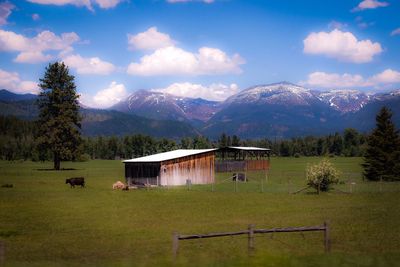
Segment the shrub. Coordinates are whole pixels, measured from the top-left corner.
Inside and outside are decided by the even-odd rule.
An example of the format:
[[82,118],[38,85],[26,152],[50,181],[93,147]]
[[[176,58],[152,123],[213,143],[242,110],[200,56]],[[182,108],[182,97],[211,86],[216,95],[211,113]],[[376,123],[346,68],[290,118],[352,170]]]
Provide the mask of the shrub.
[[331,184],[337,184],[339,181],[339,177],[340,173],[333,165],[328,159],[323,159],[320,163],[312,165],[307,167],[306,171],[307,181],[307,185],[308,185],[314,188],[318,191],[318,195],[322,191],[324,192],[329,191]]

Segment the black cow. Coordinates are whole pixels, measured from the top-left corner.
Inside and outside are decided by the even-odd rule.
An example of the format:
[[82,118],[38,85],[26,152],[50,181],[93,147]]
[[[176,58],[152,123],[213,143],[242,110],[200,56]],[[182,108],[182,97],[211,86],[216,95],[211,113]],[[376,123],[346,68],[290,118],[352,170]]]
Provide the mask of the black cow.
[[246,181],[247,179],[246,180],[246,175],[243,173],[235,173],[232,178],[233,181],[236,181],[236,179],[239,181]]
[[66,179],[66,184],[70,183],[71,188],[74,187],[76,186],[74,185],[81,185],[79,186],[84,187],[85,185],[84,177],[72,177],[74,178],[70,178]]

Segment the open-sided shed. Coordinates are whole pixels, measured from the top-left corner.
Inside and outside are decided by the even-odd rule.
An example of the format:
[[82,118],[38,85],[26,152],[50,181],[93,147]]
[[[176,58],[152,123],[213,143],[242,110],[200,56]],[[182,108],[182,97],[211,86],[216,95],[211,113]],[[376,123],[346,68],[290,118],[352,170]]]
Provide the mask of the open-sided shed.
[[244,171],[242,172],[252,171],[269,170],[270,164],[269,160],[270,158],[270,149],[255,147],[241,147],[229,146],[231,147],[220,148],[217,153],[217,158],[215,166],[215,172],[237,172]]
[[129,185],[138,184],[146,184],[167,186],[172,185],[185,185],[188,179],[193,184],[206,184],[214,182],[214,175],[215,153],[216,149],[179,149],[172,151],[166,152],[124,161],[125,165],[125,173],[126,181]]

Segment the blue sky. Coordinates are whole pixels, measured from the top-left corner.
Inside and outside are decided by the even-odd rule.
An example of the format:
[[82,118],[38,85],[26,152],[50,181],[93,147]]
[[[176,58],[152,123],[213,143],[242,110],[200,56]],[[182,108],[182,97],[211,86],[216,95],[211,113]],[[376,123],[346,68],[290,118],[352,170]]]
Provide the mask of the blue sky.
[[365,91],[397,90],[400,86],[400,1],[388,0],[297,1],[215,0],[17,0],[0,1],[0,87],[19,93],[38,91],[37,83],[49,62],[64,61],[76,78],[76,83],[83,103],[94,107],[108,107],[138,89],[152,89],[190,97],[201,97],[213,100],[222,100],[238,91],[254,85],[288,81],[318,90],[337,89],[357,89]]

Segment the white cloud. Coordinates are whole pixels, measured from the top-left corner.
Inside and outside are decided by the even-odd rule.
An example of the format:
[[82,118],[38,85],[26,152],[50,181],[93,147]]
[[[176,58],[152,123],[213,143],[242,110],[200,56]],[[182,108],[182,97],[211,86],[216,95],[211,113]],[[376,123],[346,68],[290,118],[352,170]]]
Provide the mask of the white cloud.
[[391,69],[387,69],[379,73],[365,79],[362,75],[356,74],[352,75],[347,73],[343,74],[332,73],[318,72],[314,72],[308,75],[307,81],[300,82],[301,84],[306,85],[313,87],[330,88],[343,88],[366,87],[378,87],[383,85],[392,84],[396,84],[400,83],[400,72]]
[[12,91],[16,93],[32,93],[36,94],[40,91],[36,83],[32,81],[27,81],[21,80],[18,73],[14,72],[8,72],[1,69],[0,70],[0,88],[5,89]]
[[194,98],[201,98],[209,100],[218,101],[222,101],[232,95],[238,93],[239,89],[237,84],[233,84],[227,85],[219,83],[215,83],[208,86],[204,86],[200,84],[195,84],[187,82],[183,83],[175,83],[165,88],[154,89],[153,91],[163,92],[178,96]]
[[43,54],[43,52],[51,50],[59,50],[59,51],[71,49],[71,45],[76,42],[80,39],[78,35],[74,32],[66,33],[62,33],[60,37],[50,31],[43,31],[33,38],[29,38],[11,31],[5,31],[0,29],[0,51],[19,52],[19,54],[14,61],[21,63],[33,63],[42,62],[48,60],[52,58],[52,56]]
[[23,52],[19,53],[17,57],[13,60],[16,62],[21,63],[31,63],[46,62],[50,61],[53,57],[50,55],[45,55],[40,51],[26,51],[28,52]]
[[95,0],[95,1],[101,8],[105,9],[112,8],[119,4],[122,0]]
[[216,0],[167,0],[168,3],[178,3],[193,2],[201,2],[208,3],[212,3]]
[[128,67],[127,73],[134,75],[148,76],[157,75],[207,75],[233,73],[241,73],[240,65],[244,63],[244,61],[237,53],[230,57],[224,52],[218,49],[214,48],[203,47],[198,50],[198,53],[192,53],[173,46],[158,49],[152,54],[143,56],[138,63],[133,62]]
[[371,82],[377,84],[391,84],[400,83],[400,72],[391,69],[387,69],[382,72],[373,76],[368,80]]
[[112,8],[119,4],[119,3],[123,1],[124,0],[27,0],[27,1],[38,4],[51,5],[55,5],[59,6],[71,4],[79,7],[84,6],[93,11],[93,7],[92,4],[96,4],[101,8],[105,9]]
[[147,31],[134,35],[128,34],[128,41],[129,47],[130,49],[145,50],[155,50],[161,48],[175,45],[175,41],[171,39],[169,35],[164,33],[158,32],[156,27],[152,27],[147,30]]
[[391,36],[400,35],[400,28],[398,28],[396,29],[391,32]]
[[125,84],[118,84],[117,82],[113,81],[108,87],[108,88],[98,91],[93,97],[89,96],[90,95],[81,94],[80,100],[83,104],[91,107],[102,108],[107,108],[115,104],[124,99],[128,96],[128,93],[124,85]]
[[111,63],[104,61],[97,57],[85,58],[77,54],[73,55],[69,55],[65,57],[62,59],[66,65],[72,68],[75,68],[79,74],[92,74],[107,75],[111,73],[116,69],[114,65]]
[[7,24],[7,19],[11,13],[15,6],[9,2],[3,2],[1,3],[0,4],[0,26],[3,25]]
[[314,72],[308,75],[308,80],[305,82],[301,82],[302,84],[307,85],[314,87],[331,88],[344,88],[361,87],[370,86],[361,75],[354,75],[346,73],[344,74],[331,73],[319,72]]
[[331,58],[335,58],[341,61],[356,63],[364,63],[372,61],[374,56],[380,54],[383,50],[380,44],[376,42],[374,43],[370,40],[359,40],[350,32],[343,32],[337,29],[335,29],[328,33],[326,32],[311,33],[303,40],[304,46],[304,53],[318,55],[324,55]]
[[353,8],[352,10],[353,12],[360,11],[367,9],[374,9],[380,7],[385,7],[389,5],[389,3],[387,2],[381,2],[378,0],[365,0],[361,2],[360,2],[357,7]]

